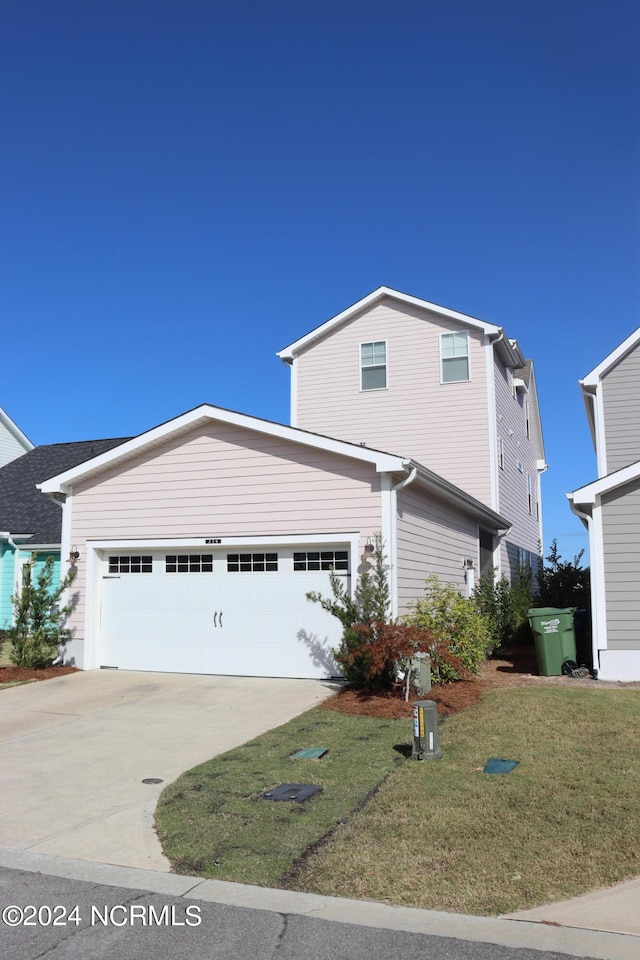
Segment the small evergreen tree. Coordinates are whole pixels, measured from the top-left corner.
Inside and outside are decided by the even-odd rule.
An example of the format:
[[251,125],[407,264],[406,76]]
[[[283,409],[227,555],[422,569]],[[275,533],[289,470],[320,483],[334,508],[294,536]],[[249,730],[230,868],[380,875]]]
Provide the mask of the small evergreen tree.
[[64,625],[66,618],[71,611],[72,605],[59,606],[62,595],[75,579],[76,572],[73,568],[55,589],[53,585],[54,557],[48,556],[40,573],[34,578],[35,563],[37,555],[33,554],[29,562],[24,565],[22,588],[13,598],[15,623],[7,632],[12,645],[10,659],[14,665],[31,669],[49,665],[56,655],[58,645],[70,637],[70,631]]
[[353,598],[349,597],[346,588],[338,575],[332,570],[329,577],[333,596],[328,599],[315,590],[306,594],[308,599],[319,604],[328,612],[339,619],[344,629],[340,646],[332,651],[335,660],[342,667],[346,679],[361,687],[372,689],[389,689],[394,682],[396,671],[396,660],[393,653],[395,644],[384,647],[385,653],[381,656],[382,638],[387,636],[382,627],[390,623],[391,604],[387,565],[381,533],[377,533],[374,538],[374,561],[371,565],[365,560],[361,567]]

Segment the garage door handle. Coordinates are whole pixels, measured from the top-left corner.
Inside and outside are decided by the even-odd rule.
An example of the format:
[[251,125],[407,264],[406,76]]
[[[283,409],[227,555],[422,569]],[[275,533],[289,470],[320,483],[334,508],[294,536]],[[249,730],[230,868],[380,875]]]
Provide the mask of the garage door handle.
[[222,629],[222,612],[221,610],[219,617],[220,615],[220,624],[219,624]]
[[217,612],[218,611],[214,612],[214,628],[217,628]]

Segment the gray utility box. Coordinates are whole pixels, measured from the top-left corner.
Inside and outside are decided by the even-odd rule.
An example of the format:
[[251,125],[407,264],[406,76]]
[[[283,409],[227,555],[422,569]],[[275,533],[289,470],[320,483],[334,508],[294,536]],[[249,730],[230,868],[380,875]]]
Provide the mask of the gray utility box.
[[434,701],[426,700],[413,702],[413,738],[412,759],[425,760],[440,759],[443,755],[439,745],[437,713],[437,706]]
[[432,686],[431,679],[431,665],[429,655],[425,653],[419,653],[410,660],[410,668],[412,675],[414,685],[419,695],[423,695],[428,693]]

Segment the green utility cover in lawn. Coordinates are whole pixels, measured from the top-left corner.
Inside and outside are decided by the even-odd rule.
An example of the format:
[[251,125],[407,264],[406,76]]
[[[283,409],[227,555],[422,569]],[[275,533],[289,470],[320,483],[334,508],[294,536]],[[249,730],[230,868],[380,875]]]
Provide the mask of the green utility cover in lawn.
[[576,661],[576,647],[574,623],[574,615],[577,608],[533,608],[528,610],[528,617],[534,636],[539,673],[544,676],[562,676],[562,664],[567,660]]
[[327,754],[328,748],[308,748],[299,751],[291,755],[290,759],[318,759]]
[[519,761],[515,761],[496,758],[491,758],[486,762],[482,772],[485,774],[506,774],[510,772],[518,765]]

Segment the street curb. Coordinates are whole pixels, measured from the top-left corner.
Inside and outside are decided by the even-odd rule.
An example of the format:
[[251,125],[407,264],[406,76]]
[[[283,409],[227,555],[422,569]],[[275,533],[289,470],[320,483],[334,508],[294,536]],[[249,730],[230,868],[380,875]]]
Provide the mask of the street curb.
[[599,960],[636,960],[640,953],[640,938],[626,934],[618,934],[530,921],[456,914],[288,891],[74,859],[9,848],[0,847],[0,866],[81,881],[140,890],[171,896],[331,921],[469,941],[489,943],[515,948],[544,950]]

